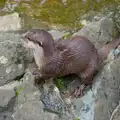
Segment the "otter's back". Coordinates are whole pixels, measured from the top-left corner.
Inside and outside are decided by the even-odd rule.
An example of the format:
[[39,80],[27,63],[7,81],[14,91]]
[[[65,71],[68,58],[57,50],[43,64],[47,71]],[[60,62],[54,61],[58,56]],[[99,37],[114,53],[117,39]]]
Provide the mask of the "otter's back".
[[91,43],[87,38],[80,36],[76,36],[71,39],[64,40],[59,42],[57,45],[57,50],[58,48],[61,52],[61,55],[63,59],[64,63],[64,66],[62,72],[63,73],[67,74],[66,72],[74,73],[82,71],[88,66],[89,62],[93,59],[97,60],[97,51],[94,45],[94,44]]

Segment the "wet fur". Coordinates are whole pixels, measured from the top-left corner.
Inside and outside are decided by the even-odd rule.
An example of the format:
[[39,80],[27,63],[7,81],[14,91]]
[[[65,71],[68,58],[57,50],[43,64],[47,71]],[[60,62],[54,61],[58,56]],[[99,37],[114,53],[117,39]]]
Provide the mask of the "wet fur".
[[[24,39],[28,37],[29,37],[32,39],[33,45],[33,49],[34,57],[36,61],[36,63],[40,71],[41,76],[45,79],[54,78],[60,76],[64,76],[73,73],[77,74],[81,79],[83,84],[91,84],[92,82],[93,77],[95,73],[100,67],[100,66],[104,59],[106,59],[107,56],[110,50],[115,48],[120,44],[120,40],[119,38],[117,39],[113,42],[113,41],[103,47],[101,50],[97,51],[94,45],[85,37],[81,36],[77,36],[70,38],[72,39],[63,40],[65,41],[60,40],[56,42],[55,43],[51,35],[47,32],[41,29],[34,29],[29,31],[24,35]],[[42,47],[38,46],[37,45],[35,42],[42,42],[43,46]]]

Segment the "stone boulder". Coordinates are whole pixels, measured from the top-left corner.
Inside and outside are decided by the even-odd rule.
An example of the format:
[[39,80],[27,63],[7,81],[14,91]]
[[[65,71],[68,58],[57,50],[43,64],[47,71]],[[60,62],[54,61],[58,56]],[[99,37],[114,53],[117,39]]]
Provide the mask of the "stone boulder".
[[0,44],[1,42],[0,47],[0,86],[1,86],[10,82],[15,79],[18,79],[22,74],[23,76],[26,66],[26,64],[25,59],[31,61],[33,58],[34,57],[30,55],[33,54],[27,50],[22,46],[21,39],[21,35],[10,32],[6,33],[8,32],[0,32]]
[[120,118],[120,106],[119,104],[113,112],[111,116],[110,120],[119,120]]
[[111,19],[107,17],[103,17],[98,21],[89,22],[88,24],[85,24],[83,28],[74,34],[75,35],[79,35],[86,36],[91,42],[95,44],[96,48],[98,48],[98,49],[102,47],[105,43],[110,42],[112,39],[113,31],[114,27],[114,23],[113,23],[112,19]]
[[3,16],[0,17],[0,22],[1,20],[0,25],[0,31],[5,31],[12,30],[16,30],[21,29],[21,20],[18,13],[15,12],[15,13]]

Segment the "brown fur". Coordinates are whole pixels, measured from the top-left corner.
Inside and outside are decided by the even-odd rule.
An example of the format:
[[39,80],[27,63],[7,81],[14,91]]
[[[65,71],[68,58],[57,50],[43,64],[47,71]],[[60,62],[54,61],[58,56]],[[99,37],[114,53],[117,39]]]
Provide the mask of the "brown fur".
[[87,85],[92,83],[93,77],[95,73],[100,67],[102,63],[106,58],[110,50],[115,48],[120,44],[120,40],[119,38],[115,40],[104,46],[104,47],[97,51],[97,50],[93,44],[85,37],[81,36],[75,36],[70,39],[56,41],[55,43],[51,35],[47,32],[41,29],[34,29],[29,31],[23,36],[23,39],[27,38],[28,39],[34,43],[37,44],[42,42],[42,46],[44,53],[44,62],[41,68],[40,69],[40,73],[41,77],[45,79],[54,78],[59,76],[63,76],[74,73],[78,75],[81,78],[82,82],[83,83]]

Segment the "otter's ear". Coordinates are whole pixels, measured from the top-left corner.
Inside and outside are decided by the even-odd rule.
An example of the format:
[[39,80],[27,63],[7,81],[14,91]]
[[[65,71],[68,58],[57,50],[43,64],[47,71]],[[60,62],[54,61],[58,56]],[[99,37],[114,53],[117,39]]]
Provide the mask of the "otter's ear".
[[43,43],[41,41],[38,43],[40,47],[43,47]]

